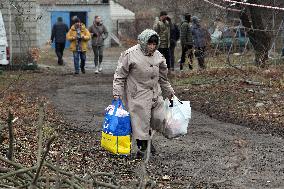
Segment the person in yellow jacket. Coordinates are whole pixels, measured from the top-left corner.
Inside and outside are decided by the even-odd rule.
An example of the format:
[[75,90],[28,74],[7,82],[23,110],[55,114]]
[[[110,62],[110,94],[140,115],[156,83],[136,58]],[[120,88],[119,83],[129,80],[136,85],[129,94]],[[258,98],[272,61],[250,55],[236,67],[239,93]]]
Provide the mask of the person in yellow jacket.
[[[71,28],[67,34],[66,38],[71,42],[70,46],[70,50],[73,52],[74,64],[75,70],[75,74],[79,74],[80,68],[82,73],[85,73],[85,68],[86,54],[88,47],[88,41],[90,40],[91,36],[89,32],[83,23],[81,23],[80,19],[77,17],[73,18],[74,24]],[[81,65],[80,62],[80,58],[81,60]]]

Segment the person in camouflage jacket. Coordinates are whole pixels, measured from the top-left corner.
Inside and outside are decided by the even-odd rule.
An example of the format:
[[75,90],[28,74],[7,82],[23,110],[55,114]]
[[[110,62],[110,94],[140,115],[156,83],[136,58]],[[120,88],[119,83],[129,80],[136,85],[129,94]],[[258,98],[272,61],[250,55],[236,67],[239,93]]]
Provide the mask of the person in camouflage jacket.
[[191,19],[191,15],[187,14],[184,16],[184,20],[182,23],[180,27],[180,37],[182,49],[182,53],[180,63],[180,70],[183,70],[183,66],[185,62],[186,54],[188,54],[188,57],[190,61],[189,65],[189,69],[192,69],[193,59],[193,41],[191,28],[189,22],[190,24]]

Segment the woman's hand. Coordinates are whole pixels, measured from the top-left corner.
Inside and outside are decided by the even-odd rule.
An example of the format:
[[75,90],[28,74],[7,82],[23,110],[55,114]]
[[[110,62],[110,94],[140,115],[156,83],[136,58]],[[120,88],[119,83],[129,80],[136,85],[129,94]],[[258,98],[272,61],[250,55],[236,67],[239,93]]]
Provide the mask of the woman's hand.
[[114,100],[118,100],[122,98],[118,95],[114,95],[113,98]]
[[170,94],[168,97],[169,101],[170,100],[174,97],[174,94]]

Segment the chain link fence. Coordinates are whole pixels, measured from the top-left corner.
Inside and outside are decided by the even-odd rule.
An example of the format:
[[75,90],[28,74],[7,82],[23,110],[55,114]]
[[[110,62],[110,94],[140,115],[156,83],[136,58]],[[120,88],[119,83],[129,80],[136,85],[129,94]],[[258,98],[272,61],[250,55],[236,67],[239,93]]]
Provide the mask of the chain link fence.
[[[216,38],[216,26],[211,26],[214,24],[206,23],[202,26],[205,27],[211,35],[211,41],[209,41],[206,50],[206,60],[208,68],[225,67],[229,65],[240,66],[250,66],[254,64],[254,51],[247,33],[248,29],[244,27],[239,24],[233,24],[229,27],[224,25],[221,32],[221,35]],[[144,29],[148,28],[152,28],[154,22],[154,18],[142,18],[144,19],[126,20],[117,20],[116,30],[115,32],[124,46],[129,47],[137,43],[137,37]],[[271,44],[271,48],[269,52],[269,64],[276,64],[283,63],[281,58],[283,45],[284,45],[283,35],[284,29],[284,23],[280,23],[277,25],[275,24],[274,28],[266,29],[272,37]],[[178,63],[181,56],[181,47],[178,41],[175,51],[176,62],[175,63],[178,67]]]
[[152,28],[154,21],[152,18],[142,18],[140,19],[122,20],[118,20],[113,24],[117,27],[114,28],[114,32],[120,40],[123,46],[129,47],[137,43],[137,37],[141,32],[147,28]]

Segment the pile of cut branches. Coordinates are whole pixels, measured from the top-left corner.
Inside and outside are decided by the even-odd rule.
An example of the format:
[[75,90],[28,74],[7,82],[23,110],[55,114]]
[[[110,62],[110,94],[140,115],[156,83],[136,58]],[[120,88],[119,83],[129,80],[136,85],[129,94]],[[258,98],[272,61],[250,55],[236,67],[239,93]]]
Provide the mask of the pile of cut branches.
[[28,188],[32,189],[41,188],[74,188],[76,189],[93,188],[101,187],[117,189],[115,188],[121,188],[114,175],[114,174],[107,172],[92,172],[90,171],[82,177],[75,174],[75,173],[64,170],[60,167],[59,162],[60,156],[60,152],[56,153],[56,162],[47,161],[47,156],[51,151],[52,145],[56,140],[59,136],[54,135],[48,139],[43,151],[43,131],[42,131],[44,123],[44,104],[41,104],[39,110],[39,116],[37,129],[38,143],[37,158],[36,165],[31,166],[27,166],[17,162],[14,155],[15,151],[14,148],[15,144],[13,124],[16,120],[10,111],[7,121],[7,128],[1,126],[1,135],[3,130],[7,129],[9,137],[9,147],[6,156],[0,156],[0,188]]

